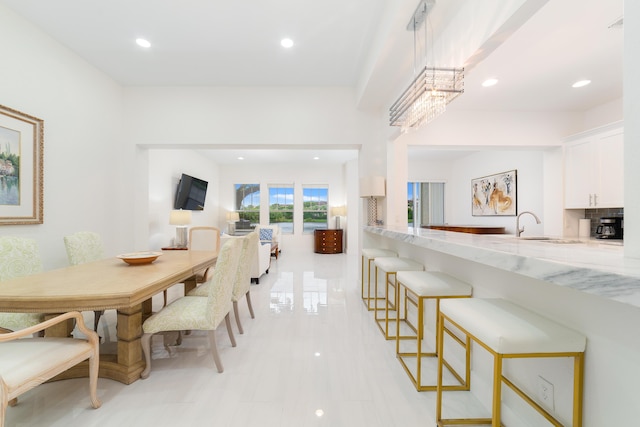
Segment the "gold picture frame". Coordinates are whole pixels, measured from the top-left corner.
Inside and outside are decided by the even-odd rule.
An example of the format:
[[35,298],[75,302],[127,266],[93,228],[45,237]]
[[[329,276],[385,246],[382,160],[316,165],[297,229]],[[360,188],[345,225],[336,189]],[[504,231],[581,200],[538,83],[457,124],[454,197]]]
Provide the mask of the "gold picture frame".
[[43,129],[45,121],[5,106],[0,105],[0,225],[16,225],[43,224],[43,158],[44,138]]

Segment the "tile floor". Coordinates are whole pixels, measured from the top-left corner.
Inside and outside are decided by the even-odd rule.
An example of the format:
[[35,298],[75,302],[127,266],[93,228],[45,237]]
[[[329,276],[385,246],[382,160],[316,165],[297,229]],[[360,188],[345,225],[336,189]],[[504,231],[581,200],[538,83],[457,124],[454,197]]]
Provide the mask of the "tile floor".
[[[360,298],[359,261],[358,256],[283,253],[277,261],[273,259],[270,273],[262,277],[259,285],[252,285],[251,292],[256,318],[250,319],[245,300],[240,305],[245,335],[236,334],[237,348],[231,348],[224,326],[217,331],[221,357],[225,367],[224,374],[216,373],[205,334],[198,332],[184,338],[182,345],[165,350],[160,339],[153,340],[153,362],[150,378],[127,385],[107,379],[100,379],[98,392],[103,404],[98,410],[90,409],[86,379],[68,380],[45,384],[21,396],[19,404],[7,410],[6,426],[192,426],[196,425],[286,427],[315,426],[381,426],[435,426],[435,392],[416,392],[395,356],[395,342],[385,340]],[[98,331],[108,341],[115,336],[115,311],[107,311]],[[170,297],[176,298],[183,291],[180,285],[171,288]],[[154,306],[161,304],[161,295],[154,299]]]

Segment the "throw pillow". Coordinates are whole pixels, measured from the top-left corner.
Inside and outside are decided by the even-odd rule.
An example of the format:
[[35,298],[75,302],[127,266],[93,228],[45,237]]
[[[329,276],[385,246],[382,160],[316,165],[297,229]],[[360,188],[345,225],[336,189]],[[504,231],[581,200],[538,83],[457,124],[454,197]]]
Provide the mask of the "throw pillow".
[[266,241],[271,242],[273,237],[273,230],[268,228],[260,228],[260,235],[259,237],[261,241]]

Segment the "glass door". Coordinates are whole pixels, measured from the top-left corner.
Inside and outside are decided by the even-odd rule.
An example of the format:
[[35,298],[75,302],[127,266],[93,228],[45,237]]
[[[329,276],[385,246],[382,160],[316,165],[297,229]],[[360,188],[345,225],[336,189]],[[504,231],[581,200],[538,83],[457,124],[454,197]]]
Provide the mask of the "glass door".
[[444,183],[422,182],[409,182],[407,187],[408,201],[408,225],[411,227],[419,227],[430,224],[445,224],[444,207]]

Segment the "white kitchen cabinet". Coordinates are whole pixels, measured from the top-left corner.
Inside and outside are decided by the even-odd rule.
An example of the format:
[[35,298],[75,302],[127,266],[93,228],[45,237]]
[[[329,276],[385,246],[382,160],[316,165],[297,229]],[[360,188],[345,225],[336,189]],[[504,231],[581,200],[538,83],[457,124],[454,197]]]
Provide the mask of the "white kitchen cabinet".
[[569,209],[576,208],[608,208],[624,206],[624,174],[623,167],[624,137],[623,128],[619,125],[602,128],[582,134],[567,140],[565,148],[565,208]]

